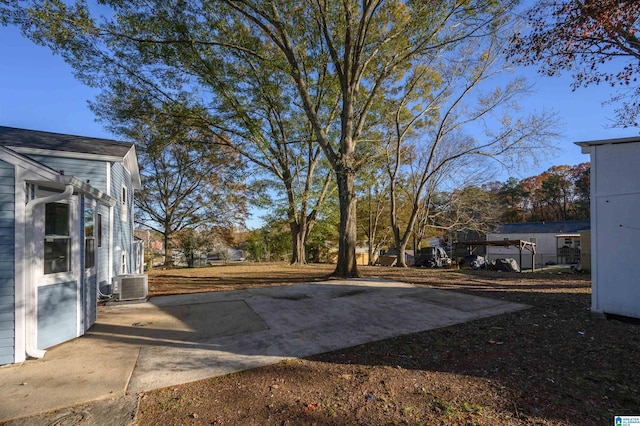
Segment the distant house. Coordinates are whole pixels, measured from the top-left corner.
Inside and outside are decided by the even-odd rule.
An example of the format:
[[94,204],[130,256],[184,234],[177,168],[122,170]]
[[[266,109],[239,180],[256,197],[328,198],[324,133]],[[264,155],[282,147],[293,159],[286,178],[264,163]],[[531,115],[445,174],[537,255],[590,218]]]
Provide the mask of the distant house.
[[[535,261],[536,267],[552,264],[578,264],[580,257],[580,231],[590,229],[590,221],[566,221],[564,222],[541,222],[506,224],[500,225],[492,232],[487,234],[487,241],[512,240],[521,240],[536,243]],[[486,258],[490,261],[501,258],[513,258],[518,259],[518,249],[514,247],[502,247],[486,246]],[[532,261],[531,256],[524,256],[522,260],[523,265],[519,265],[523,269],[530,269]]]
[[[324,246],[309,246],[308,260],[321,263],[337,263],[338,255],[338,246],[327,242]],[[369,248],[365,245],[358,245],[355,252],[356,262],[357,265],[369,265]],[[374,261],[378,261],[379,257],[378,253],[374,253],[373,257]]]
[[162,264],[164,263],[163,240],[164,236],[158,232],[147,229],[134,229],[134,237],[137,238],[144,247],[145,267],[151,267]]
[[163,235],[155,231],[148,229],[134,229],[134,236],[144,241],[145,248],[148,250],[158,251],[162,251],[164,246],[163,241]]
[[640,137],[579,142],[583,153],[589,153],[591,160],[591,260],[592,282],[592,311],[596,313],[619,315],[640,318],[640,266],[638,246],[640,239],[640,179],[637,174],[640,163]]
[[134,191],[141,188],[141,184],[135,148],[131,143],[13,128],[0,126],[0,261],[0,364],[20,362],[29,357],[43,357],[45,349],[83,334],[96,320],[98,289],[107,287],[115,275],[139,272],[141,244],[133,241],[133,203]]

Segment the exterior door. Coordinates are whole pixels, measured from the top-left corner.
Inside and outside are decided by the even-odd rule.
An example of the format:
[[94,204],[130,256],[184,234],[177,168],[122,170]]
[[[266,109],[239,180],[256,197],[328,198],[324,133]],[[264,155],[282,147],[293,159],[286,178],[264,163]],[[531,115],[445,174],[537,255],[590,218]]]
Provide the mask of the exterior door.
[[[37,326],[37,349],[45,349],[78,336],[82,334],[79,320],[82,308],[80,294],[79,234],[78,205],[77,197],[34,207],[32,232],[33,250],[30,254],[33,258],[32,278],[36,288]],[[51,195],[45,192],[39,196]]]

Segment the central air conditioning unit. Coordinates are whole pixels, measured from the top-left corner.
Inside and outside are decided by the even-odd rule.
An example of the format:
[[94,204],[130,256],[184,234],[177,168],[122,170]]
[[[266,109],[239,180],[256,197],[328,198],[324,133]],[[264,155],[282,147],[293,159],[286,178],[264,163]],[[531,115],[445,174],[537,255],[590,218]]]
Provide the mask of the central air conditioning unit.
[[139,300],[146,299],[148,295],[148,276],[145,274],[131,274],[127,275],[121,275],[113,277],[113,293],[118,301]]

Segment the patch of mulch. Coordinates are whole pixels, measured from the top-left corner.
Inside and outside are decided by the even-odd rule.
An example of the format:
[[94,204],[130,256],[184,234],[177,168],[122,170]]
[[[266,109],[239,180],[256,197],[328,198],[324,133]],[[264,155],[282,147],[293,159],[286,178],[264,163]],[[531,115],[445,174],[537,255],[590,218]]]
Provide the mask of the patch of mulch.
[[[360,272],[367,276],[379,276],[427,287],[444,289],[528,304],[530,309],[444,328],[408,335],[229,375],[157,390],[142,394],[137,422],[142,425],[165,424],[289,425],[611,425],[615,415],[640,415],[640,364],[640,326],[637,321],[599,319],[590,315],[590,279],[584,275],[532,273],[518,274],[490,272],[363,267]],[[286,265],[280,276],[277,266],[258,275],[262,281],[271,273],[275,281],[291,284],[299,281],[287,282]],[[313,278],[326,272],[326,267],[313,265],[301,270]]]

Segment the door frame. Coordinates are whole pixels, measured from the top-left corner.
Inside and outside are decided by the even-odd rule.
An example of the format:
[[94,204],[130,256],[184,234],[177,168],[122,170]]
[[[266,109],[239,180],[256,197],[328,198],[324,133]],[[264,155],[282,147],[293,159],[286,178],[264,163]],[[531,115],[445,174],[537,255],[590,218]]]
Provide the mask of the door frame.
[[[96,229],[97,224],[98,206],[97,202],[93,199],[82,195],[80,216],[82,219],[80,224],[81,236],[80,235],[81,250],[80,254],[81,258],[81,290],[80,295],[81,299],[82,311],[80,328],[82,335],[93,323],[96,319],[90,316],[93,311],[97,316],[97,281],[98,261]],[[86,269],[86,244],[87,240],[86,231],[86,212],[89,208],[93,213],[93,236],[94,248],[93,253],[94,261],[92,267]]]
[[[39,333],[41,329],[39,322],[39,291],[53,285],[71,283],[76,283],[74,304],[75,308],[75,321],[74,338],[84,334],[82,327],[83,312],[82,293],[81,255],[80,251],[81,247],[80,240],[82,229],[82,225],[79,219],[81,201],[79,196],[74,194],[70,198],[52,202],[52,203],[65,204],[69,205],[68,227],[70,244],[69,253],[69,260],[70,264],[69,271],[44,274],[45,211],[47,203],[34,207],[29,240],[33,243],[34,247],[31,271],[32,280],[35,291],[34,297],[35,315],[31,318],[35,321],[36,343],[40,340]],[[57,193],[40,186],[36,189],[37,199]]]

